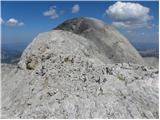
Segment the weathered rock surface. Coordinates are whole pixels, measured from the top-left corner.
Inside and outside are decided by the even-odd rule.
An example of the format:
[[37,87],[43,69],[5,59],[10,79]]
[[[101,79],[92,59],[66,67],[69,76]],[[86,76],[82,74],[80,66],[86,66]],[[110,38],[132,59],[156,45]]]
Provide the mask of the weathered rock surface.
[[148,67],[131,63],[106,64],[103,60],[99,58],[97,50],[100,49],[89,40],[81,36],[66,31],[57,30],[39,34],[25,50],[17,67],[2,81],[2,118],[159,118],[158,103],[159,99],[158,92],[158,70],[152,67]]
[[55,29],[69,31],[84,37],[88,39],[88,41],[93,42],[96,47],[98,48],[99,54],[101,56],[97,57],[103,61],[103,62],[108,63],[108,59],[109,59],[111,63],[131,62],[134,63],[138,64],[142,64],[144,65],[145,63],[143,59],[139,54],[135,48],[131,45],[127,39],[114,28],[112,26],[108,25],[102,21],[99,20],[94,18],[84,17],[78,17],[70,20],[68,20],[63,23],[55,28]]

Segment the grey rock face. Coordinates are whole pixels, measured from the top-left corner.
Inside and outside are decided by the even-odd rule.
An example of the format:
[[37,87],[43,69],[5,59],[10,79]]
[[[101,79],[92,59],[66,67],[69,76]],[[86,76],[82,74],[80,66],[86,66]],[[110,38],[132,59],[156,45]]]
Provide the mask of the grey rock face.
[[25,50],[17,67],[6,77],[4,79],[2,83],[2,118],[159,118],[158,103],[158,70],[151,67],[129,63],[105,64],[102,60],[97,57],[97,51],[98,47],[87,39],[81,36],[66,31],[58,30],[48,32],[39,34]]
[[[103,62],[108,63],[108,59],[113,63],[130,62],[138,64],[144,64],[144,60],[143,59],[139,54],[136,49],[132,46],[126,38],[115,29],[113,27],[106,24],[104,22],[94,18],[84,17],[77,17],[66,21],[54,29],[69,31],[84,37],[95,44],[98,49],[99,55],[99,60],[100,58]],[[102,56],[106,57],[104,58],[100,57]]]

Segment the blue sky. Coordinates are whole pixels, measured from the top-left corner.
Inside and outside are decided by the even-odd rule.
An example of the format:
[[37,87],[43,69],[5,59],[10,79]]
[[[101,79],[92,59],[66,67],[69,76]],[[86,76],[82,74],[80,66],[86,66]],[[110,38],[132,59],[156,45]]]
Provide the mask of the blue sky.
[[[29,43],[38,33],[48,31],[55,27],[59,24],[68,19],[79,16],[88,16],[97,18],[102,20],[108,24],[112,24],[114,26],[133,43],[151,43],[158,44],[158,36],[159,32],[158,29],[159,23],[158,2],[153,1],[147,2],[148,1],[128,2],[121,2],[117,3],[116,1],[89,1],[91,2],[83,1],[70,2],[58,1],[57,2],[51,1],[36,1],[38,2],[28,1],[29,2],[21,1],[18,2],[14,1],[5,1],[1,2],[1,12],[2,12],[1,16],[2,34],[2,43]],[[120,7],[123,6],[123,8]]]

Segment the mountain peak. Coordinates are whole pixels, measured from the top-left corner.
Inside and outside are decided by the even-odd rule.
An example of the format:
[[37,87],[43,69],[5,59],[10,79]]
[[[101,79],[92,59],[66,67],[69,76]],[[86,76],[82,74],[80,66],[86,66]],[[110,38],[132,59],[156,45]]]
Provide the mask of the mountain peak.
[[[87,17],[77,17],[72,19],[64,21],[63,23],[57,26],[54,30],[62,30],[71,32],[84,37],[89,41],[97,46],[99,54],[106,57],[105,59],[108,58],[114,63],[125,62],[130,62],[140,64],[144,64],[144,62],[142,58],[137,51],[124,36],[120,33],[116,29],[102,21],[95,18]],[[102,60],[101,57],[99,57],[103,62],[107,63],[109,61]]]

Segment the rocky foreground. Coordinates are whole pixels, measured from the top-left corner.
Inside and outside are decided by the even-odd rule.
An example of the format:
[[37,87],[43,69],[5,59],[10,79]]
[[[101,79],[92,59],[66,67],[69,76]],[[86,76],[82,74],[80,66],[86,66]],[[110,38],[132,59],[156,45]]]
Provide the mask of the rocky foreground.
[[[147,67],[143,64],[127,62],[115,63],[114,59],[109,59],[108,56],[104,56],[103,52],[93,42],[82,36],[63,30],[53,30],[48,32],[39,34],[28,47],[24,51],[20,61],[17,66],[12,66],[13,70],[5,72],[7,64],[2,66],[2,118],[113,118],[159,118],[159,114],[158,103],[159,99],[158,76],[159,70],[153,67]],[[125,60],[131,60],[130,56],[123,51],[126,58]],[[137,63],[141,58],[134,59]],[[108,57],[108,63],[103,59]],[[136,53],[135,53],[138,57],[140,56]],[[100,56],[102,56],[100,60]]]

